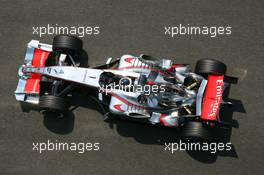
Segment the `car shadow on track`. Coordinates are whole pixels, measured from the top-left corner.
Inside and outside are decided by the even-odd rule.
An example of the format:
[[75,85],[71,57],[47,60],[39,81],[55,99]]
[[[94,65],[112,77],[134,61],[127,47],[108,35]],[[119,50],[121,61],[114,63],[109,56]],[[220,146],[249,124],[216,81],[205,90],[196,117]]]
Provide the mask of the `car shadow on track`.
[[[74,122],[75,118],[74,114],[71,109],[66,115],[65,117],[60,117],[53,113],[48,112],[44,112],[43,115],[43,122],[46,128],[51,131],[57,134],[68,134],[72,132],[74,128]],[[88,67],[88,63],[89,57],[86,51],[84,50],[82,50],[82,51],[79,58],[75,61],[82,67]],[[31,110],[40,111],[40,110],[37,105],[33,105],[28,103],[20,102],[20,105],[23,112],[28,112]]]
[[[115,128],[121,136],[128,137],[132,137],[138,142],[144,144],[152,144],[161,145],[165,150],[165,144],[172,143],[179,143],[180,141],[179,130],[172,128],[168,128],[160,126],[155,126],[147,124],[139,124],[135,122],[125,121],[127,120],[121,120],[117,118],[114,118],[108,121],[111,128]],[[221,128],[217,129],[214,133],[216,137],[215,138],[214,143],[223,143],[225,144],[230,143],[231,140],[232,128],[239,128],[239,123],[233,119],[233,113],[235,112],[246,113],[246,111],[241,100],[227,98],[229,94],[230,88],[227,88],[223,95],[224,100],[232,103],[232,106],[228,105],[223,105],[219,114],[220,118],[224,122],[230,123],[230,127]],[[236,151],[235,146],[231,144],[231,150],[227,151],[218,151],[215,153],[211,153],[208,151],[186,151],[192,158],[198,161],[205,163],[214,163],[217,159],[218,156],[224,156],[229,157],[238,158],[238,155]]]
[[[165,144],[172,143],[177,143],[181,142],[178,129],[152,125],[143,123],[139,123],[134,121],[123,120],[115,116],[111,116],[110,118],[106,120],[110,128],[116,129],[119,134],[124,137],[132,137],[138,142],[142,144],[152,144],[159,145],[163,148],[160,149],[165,149]],[[230,88],[224,92],[223,99],[226,101],[232,102],[233,106],[227,105],[223,105],[219,115],[222,121],[230,123],[230,127],[223,128],[215,130],[216,138],[213,142],[218,143],[229,143],[231,139],[232,128],[239,128],[239,123],[233,119],[233,113],[236,112],[246,113],[242,101],[228,98],[227,97],[229,94]],[[235,145],[231,145],[231,150],[227,151],[219,151],[215,153],[211,153],[208,151],[186,151],[192,158],[198,161],[205,163],[214,163],[217,159],[218,156],[224,156],[238,158],[238,155],[235,149]],[[94,101],[88,97],[83,95],[83,93],[77,94],[73,97],[73,104],[76,106],[82,106],[82,107],[100,111],[103,112]]]
[[[142,144],[149,144],[160,145],[161,149],[165,149],[165,144],[172,143],[177,143],[181,142],[178,129],[172,128],[168,128],[160,126],[155,126],[148,124],[144,124],[136,122],[131,121],[123,120],[114,116],[112,116],[105,121],[109,124],[109,128],[116,129],[119,134],[124,137],[132,137],[138,142]],[[102,109],[95,104],[97,103],[86,95],[83,94],[88,91],[80,89],[73,94],[72,100],[72,104],[73,108],[69,112],[66,117],[59,118],[53,114],[49,113],[44,113],[44,119],[43,121],[46,128],[55,133],[60,134],[67,134],[71,133],[74,128],[74,110],[79,106],[102,112]],[[225,128],[216,130],[216,138],[213,142],[220,143],[229,143],[231,139],[232,128],[239,128],[239,123],[233,119],[233,113],[236,112],[247,113],[243,105],[242,101],[228,98],[230,87],[223,93],[223,99],[226,101],[232,102],[233,106],[226,105],[222,106],[222,110],[221,110],[219,115],[221,120],[230,123],[230,127]],[[224,156],[238,158],[238,155],[235,148],[235,145],[231,145],[232,150],[226,151],[219,151],[215,153],[211,153],[207,151],[186,151],[192,158],[198,161],[205,163],[214,163],[217,159],[218,156]],[[103,120],[103,114],[102,117]]]
[[[68,134],[72,132],[74,128],[74,123],[75,117],[73,112],[74,108],[70,110],[69,110],[65,117],[59,117],[57,116],[53,113],[46,112],[44,113],[43,114],[44,117],[43,122],[46,127],[46,128],[55,133],[60,134]],[[88,63],[89,57],[86,51],[84,50],[83,50],[78,60],[77,61],[80,65],[82,67],[88,67]]]
[[[72,132],[74,127],[74,115],[72,111],[69,111],[65,117],[61,117],[53,113],[49,112],[43,112],[43,123],[46,128],[52,132],[56,133],[57,134],[68,134]],[[32,105],[28,103],[20,102],[20,106],[23,112],[30,112],[31,110],[41,112],[38,106],[36,105]]]

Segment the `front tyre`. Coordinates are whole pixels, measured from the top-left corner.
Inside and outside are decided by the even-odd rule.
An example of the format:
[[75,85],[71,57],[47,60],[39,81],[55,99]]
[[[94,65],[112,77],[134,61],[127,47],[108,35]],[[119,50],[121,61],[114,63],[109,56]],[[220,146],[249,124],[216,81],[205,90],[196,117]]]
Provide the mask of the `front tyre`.
[[68,101],[64,98],[51,95],[44,95],[40,97],[39,102],[39,106],[41,110],[46,111],[53,112],[58,114],[62,114],[63,115],[67,113],[69,105],[68,106]]
[[53,51],[58,51],[62,53],[70,53],[74,52],[77,53],[81,53],[83,45],[83,41],[78,38],[73,36],[65,35],[58,35],[54,37],[53,42]]

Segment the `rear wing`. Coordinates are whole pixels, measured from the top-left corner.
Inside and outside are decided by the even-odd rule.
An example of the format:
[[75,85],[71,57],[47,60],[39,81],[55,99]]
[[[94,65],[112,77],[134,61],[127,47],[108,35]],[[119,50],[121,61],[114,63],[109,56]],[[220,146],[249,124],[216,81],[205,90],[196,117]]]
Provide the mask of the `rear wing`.
[[220,106],[222,100],[222,96],[224,88],[224,75],[214,75],[212,74],[208,76],[207,84],[205,92],[203,99],[202,105],[201,118],[203,120],[217,121],[218,119],[218,114]]
[[207,80],[203,80],[201,83],[200,87],[197,94],[196,105],[196,115],[201,117],[202,120],[211,121],[217,121],[218,119],[218,114],[221,102],[222,102],[222,96],[224,89],[224,80],[225,76],[223,75],[210,74]]

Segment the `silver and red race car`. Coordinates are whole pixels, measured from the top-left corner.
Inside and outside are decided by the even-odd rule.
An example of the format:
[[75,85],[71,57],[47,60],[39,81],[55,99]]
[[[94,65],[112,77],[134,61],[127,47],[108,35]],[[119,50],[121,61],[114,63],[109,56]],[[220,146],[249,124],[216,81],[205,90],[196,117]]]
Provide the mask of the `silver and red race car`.
[[41,111],[49,111],[64,115],[68,111],[70,104],[70,95],[73,89],[77,86],[87,87],[87,91],[91,92],[103,108],[106,118],[111,114],[125,118],[140,120],[156,125],[161,125],[169,127],[177,127],[181,128],[182,136],[186,138],[211,139],[212,135],[211,129],[222,124],[218,115],[221,104],[228,103],[222,100],[223,91],[236,79],[225,75],[226,71],[226,65],[219,61],[212,59],[201,59],[196,64],[194,72],[192,72],[189,64],[176,64],[172,61],[168,59],[161,59],[145,55],[136,56],[130,55],[123,55],[121,58],[113,59],[109,57],[104,65],[86,67],[82,65],[80,60],[83,42],[80,39],[72,36],[62,35],[54,36],[53,45],[44,44],[35,40],[29,41],[24,63],[19,69],[18,73],[19,77],[19,81],[15,92],[15,96],[18,101],[30,103],[38,105]]

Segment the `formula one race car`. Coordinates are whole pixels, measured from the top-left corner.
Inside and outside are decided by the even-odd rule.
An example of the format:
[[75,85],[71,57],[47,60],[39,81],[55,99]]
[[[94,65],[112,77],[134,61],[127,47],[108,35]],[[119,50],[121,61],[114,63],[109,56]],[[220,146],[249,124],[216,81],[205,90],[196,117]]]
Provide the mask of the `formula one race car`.
[[197,62],[193,73],[188,64],[176,64],[168,59],[161,59],[145,55],[136,56],[130,55],[124,55],[120,58],[115,59],[109,58],[105,64],[99,66],[89,67],[82,67],[79,60],[82,49],[82,41],[78,38],[72,36],[62,35],[54,36],[53,45],[44,44],[35,40],[29,41],[24,63],[19,69],[19,80],[15,95],[17,100],[38,105],[41,111],[50,111],[64,115],[69,107],[70,94],[76,85],[79,86],[87,87],[87,90],[94,93],[101,106],[107,107],[109,110],[105,112],[106,119],[109,114],[126,118],[145,121],[149,123],[171,127],[180,127],[184,138],[212,139],[211,128],[222,125],[218,115],[221,104],[228,103],[222,100],[223,91],[230,85],[230,77],[226,76],[226,65],[219,61],[212,59],[202,59]]

